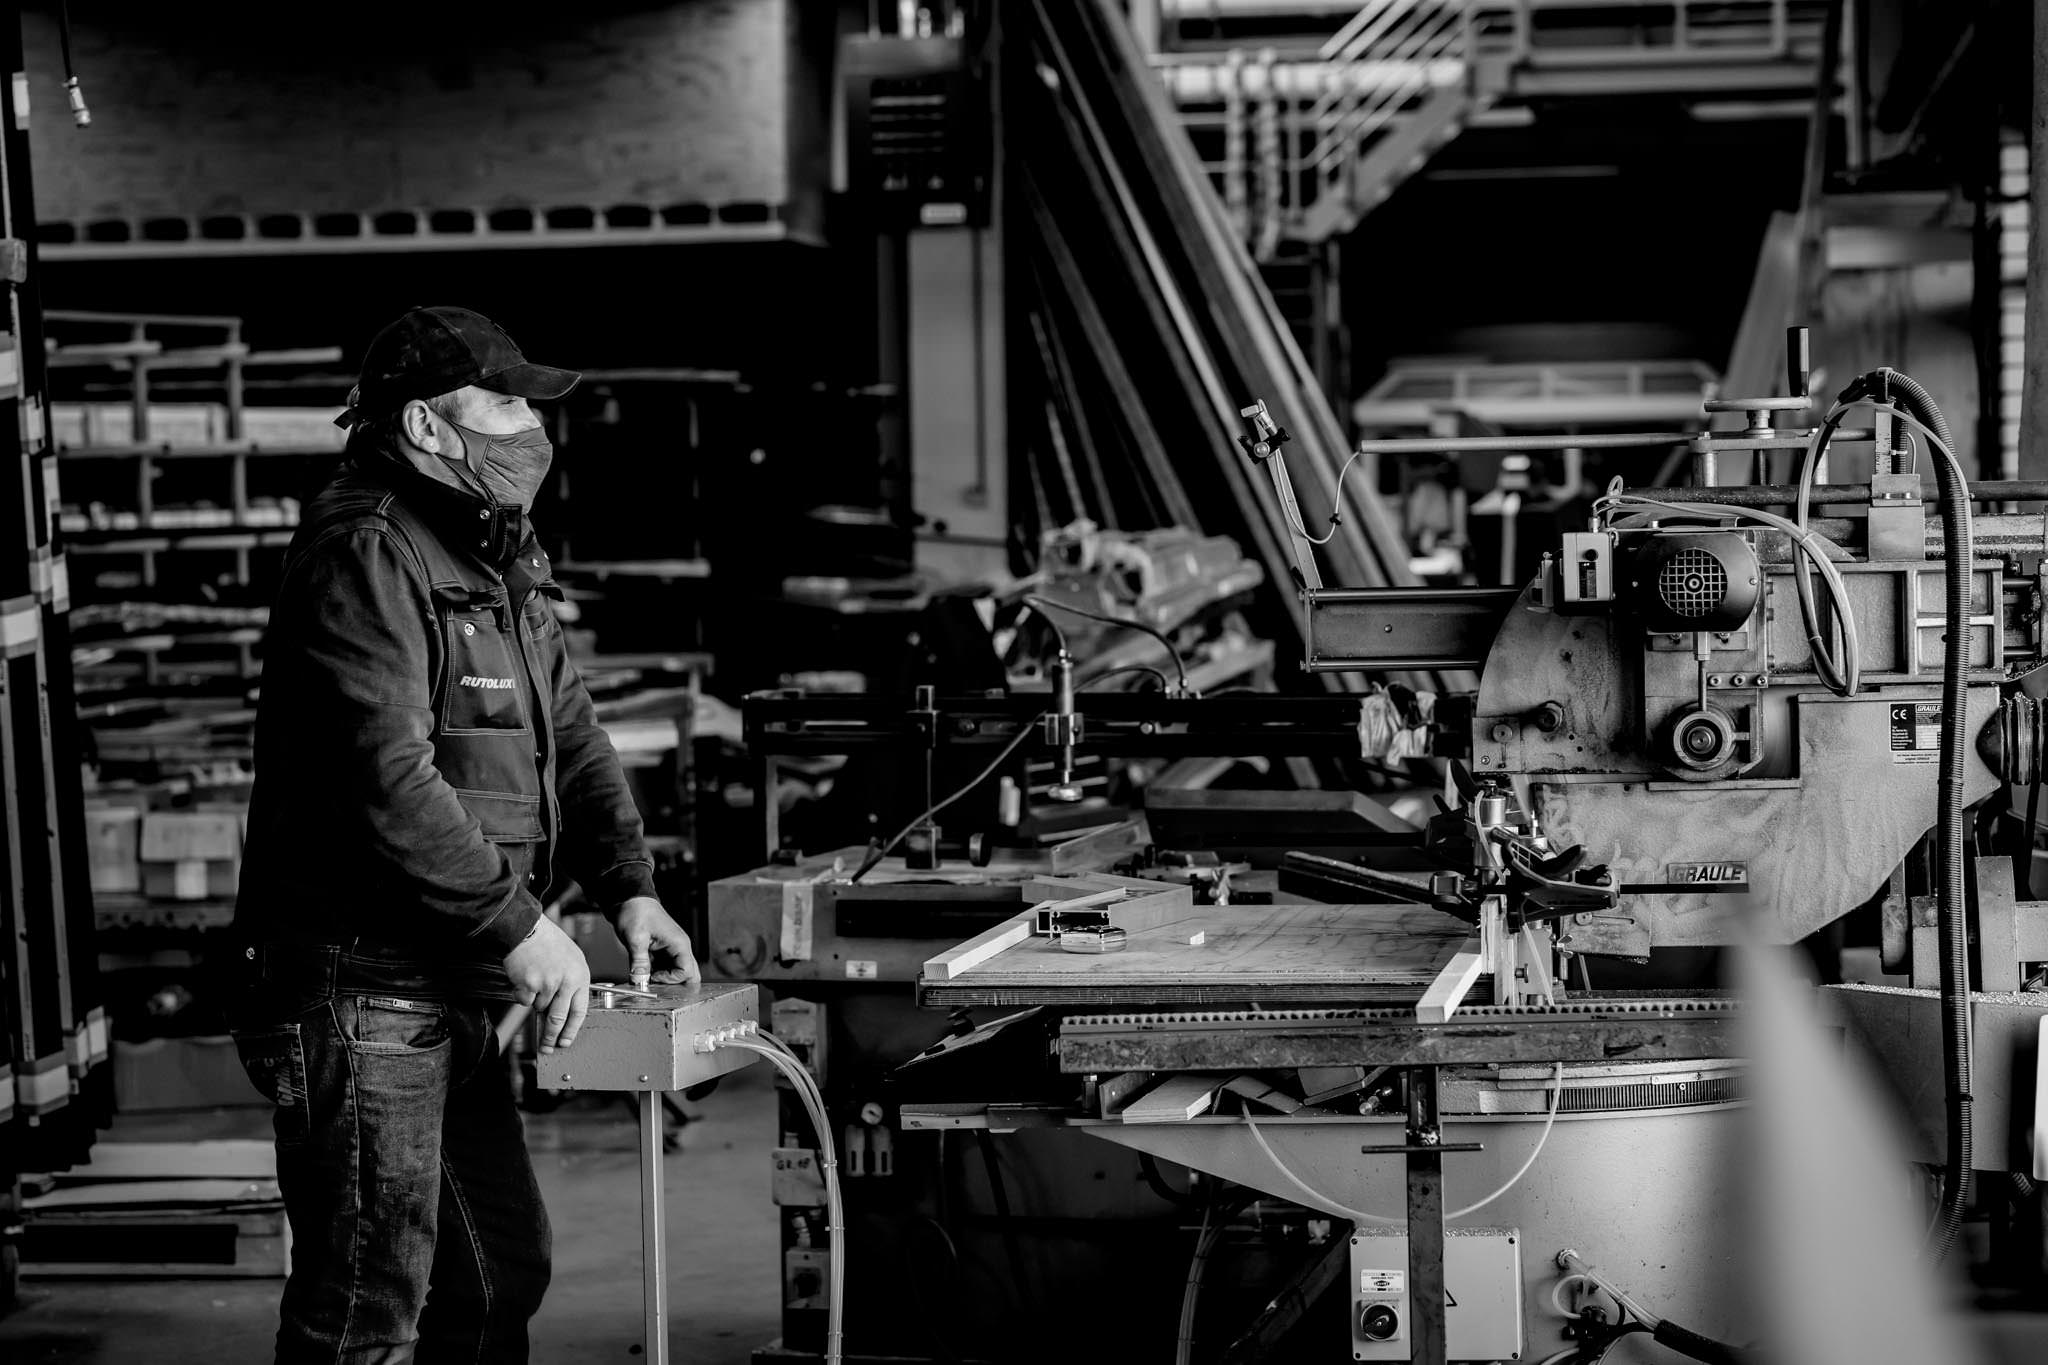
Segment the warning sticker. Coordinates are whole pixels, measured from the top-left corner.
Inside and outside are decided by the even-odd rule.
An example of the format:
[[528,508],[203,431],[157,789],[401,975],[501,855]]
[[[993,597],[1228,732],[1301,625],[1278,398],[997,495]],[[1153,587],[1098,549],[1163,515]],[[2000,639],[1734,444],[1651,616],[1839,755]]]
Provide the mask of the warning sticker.
[[1378,1270],[1366,1269],[1360,1271],[1360,1293],[1366,1295],[1398,1295],[1404,1292],[1404,1270]]
[[1933,764],[1939,762],[1941,708],[1938,703],[1928,702],[1893,703],[1889,709],[1889,746],[1893,763]]

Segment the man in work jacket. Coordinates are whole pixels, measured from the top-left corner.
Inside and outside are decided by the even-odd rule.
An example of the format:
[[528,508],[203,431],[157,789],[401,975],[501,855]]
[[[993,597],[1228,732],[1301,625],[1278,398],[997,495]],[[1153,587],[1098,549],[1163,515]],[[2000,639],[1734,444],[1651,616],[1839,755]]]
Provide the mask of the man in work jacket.
[[515,1002],[532,1006],[543,1052],[572,1045],[588,1007],[589,969],[580,947],[541,911],[543,898],[572,878],[614,922],[639,977],[691,982],[699,976],[688,937],[654,897],[652,866],[630,792],[548,603],[560,594],[526,517],[552,453],[530,401],[563,397],[579,375],[527,362],[505,333],[474,311],[414,308],[374,338],[341,425],[351,428],[344,467],[307,508],[289,551],[266,642],[247,845],[235,924],[244,981],[231,1006],[242,1063],[274,1105],[279,1176],[294,1239],[278,1339],[279,1362],[526,1361],[528,1323],[549,1281],[549,1230],[493,1025]]

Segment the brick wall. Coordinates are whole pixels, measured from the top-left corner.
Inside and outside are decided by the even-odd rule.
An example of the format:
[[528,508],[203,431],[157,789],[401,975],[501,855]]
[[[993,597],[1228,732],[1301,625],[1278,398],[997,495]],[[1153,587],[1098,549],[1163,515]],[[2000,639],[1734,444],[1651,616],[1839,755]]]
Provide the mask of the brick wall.
[[596,0],[570,5],[442,6],[435,0],[360,3],[311,9],[273,4],[73,6],[75,60],[95,117],[91,129],[75,130],[64,109],[53,5],[25,11],[39,218],[44,222],[417,209],[759,203],[782,205],[823,195],[816,130],[790,124],[814,115],[817,101],[792,97],[792,81],[809,69],[797,43],[803,0],[684,0],[662,4]]

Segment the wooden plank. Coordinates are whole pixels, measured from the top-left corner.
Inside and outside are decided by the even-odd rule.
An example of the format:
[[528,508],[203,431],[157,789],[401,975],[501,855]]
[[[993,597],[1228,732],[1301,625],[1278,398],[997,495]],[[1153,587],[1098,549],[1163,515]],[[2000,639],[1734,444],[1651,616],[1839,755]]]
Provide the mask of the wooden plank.
[[276,1178],[275,1143],[260,1138],[187,1142],[111,1142],[95,1145],[90,1162],[59,1174],[59,1183],[68,1185],[123,1180],[220,1179],[260,1180]]
[[[1193,885],[1161,886],[1153,893],[1133,897],[1113,904],[1108,911],[1110,924],[1129,933],[1177,923],[1193,910]],[[1198,931],[1189,930],[1190,935]]]
[[46,1194],[24,1198],[22,1208],[32,1214],[79,1210],[132,1211],[143,1209],[205,1208],[252,1203],[274,1203],[281,1197],[275,1179],[168,1179],[114,1182],[56,1189]]
[[[975,987],[1016,989],[1020,1001],[1030,1000],[1033,991],[1080,990],[1094,1000],[1164,1000],[1175,993],[1209,991],[1204,1000],[1281,998],[1305,988],[1325,999],[1336,993],[1391,987],[1417,993],[1434,980],[1467,935],[1467,926],[1435,911],[1417,906],[1278,905],[1274,906],[1199,906],[1165,924],[1130,931],[1124,951],[1094,956],[1065,953],[1048,939],[1028,938],[976,957]],[[957,969],[943,978],[927,972],[929,982],[955,980]],[[1201,945],[1187,942],[1197,932],[1206,936]]]
[[1170,1077],[1123,1108],[1117,1115],[1125,1123],[1162,1123],[1185,1122],[1206,1112],[1212,1107],[1217,1092],[1223,1087],[1225,1078],[1214,1075],[1184,1075]]
[[1478,936],[1467,938],[1463,945],[1444,966],[1425,991],[1416,1008],[1417,1020],[1426,1023],[1446,1023],[1461,1004],[1482,970],[1484,959]]
[[1005,951],[1030,939],[1034,912],[1027,912],[991,929],[925,962],[923,975],[931,980],[948,981]]

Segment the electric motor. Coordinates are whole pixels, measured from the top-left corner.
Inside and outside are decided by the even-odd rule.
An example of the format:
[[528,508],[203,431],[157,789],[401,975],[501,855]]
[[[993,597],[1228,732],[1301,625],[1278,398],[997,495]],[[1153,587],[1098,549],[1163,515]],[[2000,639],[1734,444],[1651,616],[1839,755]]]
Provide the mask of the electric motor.
[[1761,592],[1761,571],[1754,550],[1743,536],[1727,532],[1666,532],[1652,536],[1638,548],[1629,567],[1627,597],[1646,630],[1655,633],[1694,632],[1726,632],[1742,628],[1752,615]]

